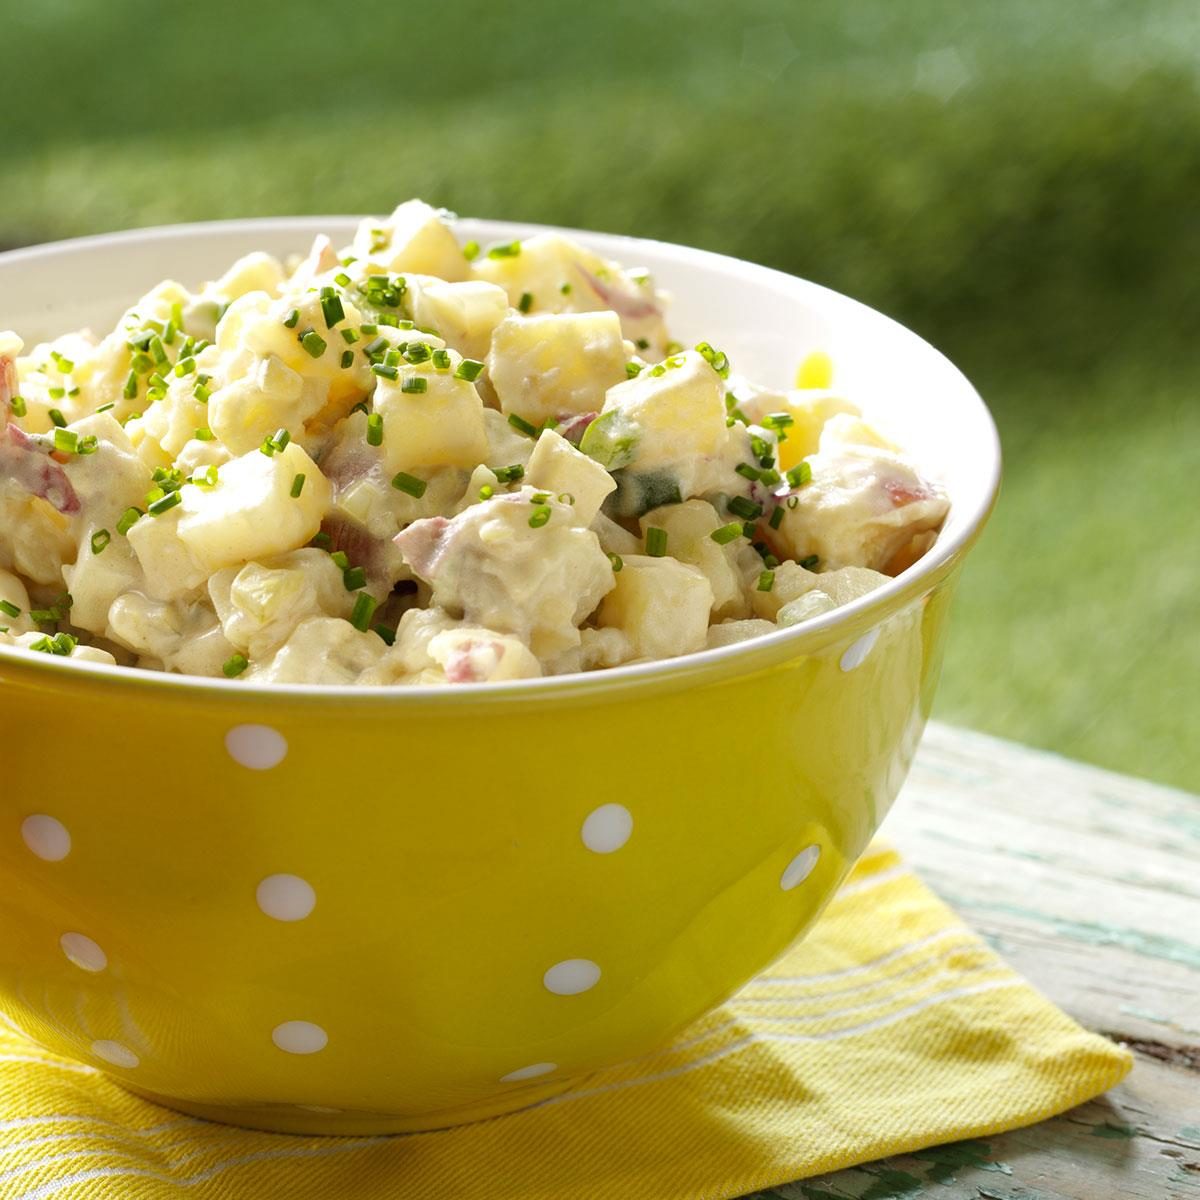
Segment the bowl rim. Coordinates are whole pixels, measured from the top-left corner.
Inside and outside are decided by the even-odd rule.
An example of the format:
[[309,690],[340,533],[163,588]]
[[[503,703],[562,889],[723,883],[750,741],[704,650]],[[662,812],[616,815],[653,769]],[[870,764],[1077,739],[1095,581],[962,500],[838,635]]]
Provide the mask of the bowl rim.
[[[349,684],[294,684],[194,676],[31,654],[23,648],[0,646],[0,661],[66,682],[74,676],[140,688],[164,688],[187,693],[206,692],[232,699],[310,698],[367,703],[400,704],[527,699],[564,699],[569,695],[586,697],[622,684],[677,680],[744,663],[747,671],[764,662],[794,658],[835,638],[876,624],[916,596],[929,591],[976,541],[996,502],[1001,478],[1001,445],[995,421],[982,398],[960,369],[926,339],[886,314],[833,289],[774,268],[711,251],[655,239],[528,222],[455,217],[453,226],[468,233],[486,230],[523,238],[547,232],[585,239],[600,238],[635,253],[644,246],[723,273],[790,288],[800,283],[819,303],[886,322],[907,339],[915,339],[947,366],[962,388],[961,402],[974,405],[980,426],[980,452],[987,477],[976,501],[949,535],[942,534],[924,557],[877,589],[825,614],[743,641],[672,658],[554,676],[473,684],[400,684],[378,687]],[[134,242],[157,242],[211,235],[295,232],[310,235],[316,227],[353,224],[370,217],[349,214],[244,218],[151,226],[46,242],[0,253],[0,265]]]

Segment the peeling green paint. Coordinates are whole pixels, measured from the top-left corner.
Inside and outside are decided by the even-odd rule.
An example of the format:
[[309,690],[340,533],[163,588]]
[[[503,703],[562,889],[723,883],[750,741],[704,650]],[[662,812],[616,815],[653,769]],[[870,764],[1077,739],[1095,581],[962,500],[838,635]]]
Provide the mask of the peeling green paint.
[[943,892],[942,897],[950,904],[966,911],[997,912],[1034,921],[1084,945],[1114,945],[1146,957],[1174,962],[1200,971],[1200,947],[1158,934],[1144,933],[1136,930],[1050,916],[1039,910],[1008,903],[981,901],[976,897],[954,897]]
[[1189,1125],[1181,1128],[1180,1132],[1180,1136],[1186,1139],[1200,1141],[1200,1126],[1193,1126]]
[[882,1168],[870,1171],[875,1178],[871,1186],[861,1194],[859,1200],[897,1200],[923,1190],[924,1180],[907,1172],[893,1168]]
[[1107,1122],[1102,1125],[1097,1125],[1092,1128],[1092,1136],[1114,1139],[1131,1139],[1138,1136],[1138,1131],[1133,1127],[1125,1125],[1116,1125]]
[[931,1161],[933,1165],[927,1172],[926,1181],[944,1184],[951,1182],[959,1170],[966,1168],[994,1171],[1010,1175],[1012,1171],[1008,1164],[991,1162],[991,1146],[987,1143],[976,1139],[927,1148],[913,1153],[912,1158]]

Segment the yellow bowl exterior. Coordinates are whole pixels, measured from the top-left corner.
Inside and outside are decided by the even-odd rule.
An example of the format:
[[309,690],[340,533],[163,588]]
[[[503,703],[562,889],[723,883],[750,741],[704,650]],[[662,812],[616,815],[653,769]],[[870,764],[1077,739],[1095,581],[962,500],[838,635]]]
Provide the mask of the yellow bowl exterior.
[[[5,717],[0,828],[0,1003],[10,1019],[46,1046],[104,1069],[125,1086],[183,1110],[270,1129],[336,1133],[432,1128],[524,1106],[599,1067],[652,1050],[727,997],[791,945],[813,921],[881,821],[905,777],[931,700],[958,559],[887,601],[809,639],[756,648],[696,666],[682,659],[643,679],[589,677],[480,696],[385,692],[298,694],[192,688],[136,671],[102,677],[29,655],[0,655]],[[281,875],[301,879],[274,899],[261,907],[263,881]],[[287,750],[276,766],[242,765],[255,749],[277,752]],[[628,813],[609,823],[589,815],[615,803]]]

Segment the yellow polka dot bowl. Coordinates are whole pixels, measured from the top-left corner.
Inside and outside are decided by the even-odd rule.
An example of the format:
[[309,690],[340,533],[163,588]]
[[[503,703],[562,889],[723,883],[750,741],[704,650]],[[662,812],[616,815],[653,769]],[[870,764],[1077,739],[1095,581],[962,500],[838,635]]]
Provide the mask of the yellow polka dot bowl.
[[[0,650],[0,1016],[45,1045],[105,1071],[130,1090],[186,1112],[270,1130],[337,1133],[415,1130],[464,1122],[528,1105],[578,1084],[591,1070],[652,1051],[721,1002],[805,933],[883,818],[904,779],[935,689],[953,583],[994,502],[1000,463],[995,431],[984,406],[960,372],[915,334],[845,297],[762,267],[663,243],[576,233],[601,253],[651,269],[674,295],[673,325],[681,338],[714,340],[750,377],[788,387],[806,356],[829,355],[836,381],[949,488],[954,509],[935,549],[881,590],[792,629],[690,657],[579,676],[468,687],[358,691],[188,679]],[[101,328],[165,274],[195,284],[248,250],[301,251],[318,230],[348,240],[353,221],[339,218],[184,226],[63,243],[0,256],[0,322],[34,339],[86,324]],[[462,221],[463,238],[512,240],[529,227]]]

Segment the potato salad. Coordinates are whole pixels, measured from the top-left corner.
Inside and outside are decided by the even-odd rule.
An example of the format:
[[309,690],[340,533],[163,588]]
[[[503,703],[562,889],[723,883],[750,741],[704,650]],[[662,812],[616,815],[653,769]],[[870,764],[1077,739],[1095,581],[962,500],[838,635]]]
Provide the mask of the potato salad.
[[390,685],[466,684],[570,673],[683,655],[797,624],[874,589],[929,549],[949,509],[946,493],[832,388],[828,361],[811,356],[792,391],[770,391],[736,374],[718,342],[673,342],[664,319],[666,297],[646,271],[609,261],[556,232],[484,247],[455,238],[452,215],[411,199],[385,219],[366,220],[343,250],[321,236],[298,262],[254,252],[196,291],[167,280],[142,297],[103,338],[81,331],[27,349],[15,333],[0,333],[0,644],[43,655],[263,683]]

